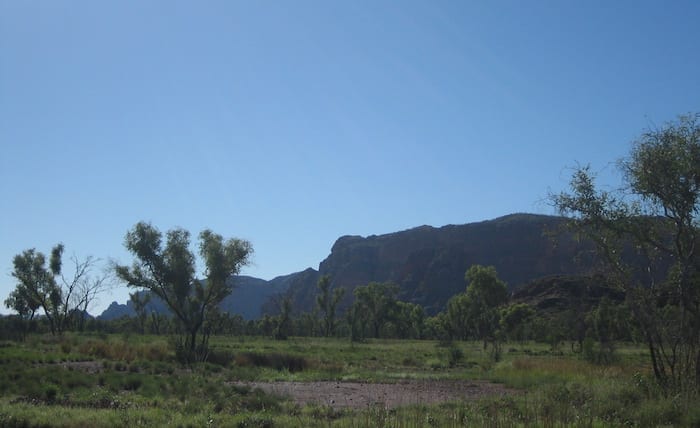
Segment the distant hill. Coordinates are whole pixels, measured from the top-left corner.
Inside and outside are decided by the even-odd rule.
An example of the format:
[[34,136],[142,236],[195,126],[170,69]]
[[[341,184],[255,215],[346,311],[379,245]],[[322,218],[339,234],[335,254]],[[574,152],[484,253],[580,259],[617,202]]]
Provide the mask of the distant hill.
[[[472,264],[493,265],[510,289],[544,276],[585,274],[591,271],[593,261],[580,256],[587,254],[587,248],[562,231],[565,219],[560,217],[528,214],[514,214],[492,220],[462,225],[450,225],[438,228],[422,226],[404,231],[369,237],[347,236],[339,238],[333,246],[330,255],[320,263],[319,270],[308,269],[295,277],[286,293],[292,300],[296,311],[312,310],[317,282],[321,275],[330,275],[332,287],[343,287],[347,289],[344,305],[350,304],[353,288],[373,282],[392,282],[400,286],[399,299],[423,305],[429,314],[434,314],[443,309],[450,297],[466,288],[464,277],[466,271]],[[274,311],[274,306],[269,303],[265,305],[265,311]]]
[[[566,219],[554,216],[526,214],[514,214],[491,220],[461,225],[449,225],[441,227],[422,226],[399,232],[364,237],[358,236],[342,236],[335,242],[328,257],[320,263],[318,270],[311,268],[268,281],[246,276],[234,277],[238,287],[221,305],[223,310],[240,314],[247,319],[255,319],[266,313],[277,313],[279,300],[284,296],[291,298],[294,313],[312,310],[315,303],[316,285],[321,275],[330,275],[332,287],[343,287],[347,289],[340,311],[352,302],[352,292],[356,287],[373,282],[392,282],[399,285],[399,299],[422,305],[430,315],[443,310],[448,299],[467,287],[463,275],[472,264],[493,265],[511,290],[537,279],[554,276],[587,275],[595,270],[590,245],[580,243],[564,230]],[[129,303],[122,305],[113,303],[100,317],[106,319],[134,313]]]
[[268,281],[248,276],[236,276],[234,282],[235,286],[234,291],[221,303],[220,308],[224,311],[240,315],[247,320],[256,319],[260,318],[262,305],[269,300],[271,296],[281,293],[287,290],[290,285],[286,278],[293,275],[288,275],[284,277],[278,277],[272,280]]
[[[247,276],[236,276],[231,279],[234,285],[234,291],[219,305],[222,311],[240,315],[247,320],[260,318],[262,305],[272,296],[286,291],[290,283],[288,278],[293,278],[294,274],[283,277],[279,277],[269,281]],[[110,320],[126,316],[134,316],[135,312],[131,300],[123,304],[113,302],[97,319]],[[146,308],[148,312],[155,311],[159,313],[168,313],[168,307],[157,297],[151,300]]]

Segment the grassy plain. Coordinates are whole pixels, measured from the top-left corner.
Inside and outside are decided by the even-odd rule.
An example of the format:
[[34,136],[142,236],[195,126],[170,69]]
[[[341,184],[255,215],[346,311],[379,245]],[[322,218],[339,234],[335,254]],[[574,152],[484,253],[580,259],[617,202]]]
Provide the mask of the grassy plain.
[[[700,405],[682,398],[662,396],[651,379],[644,348],[632,345],[619,346],[617,362],[609,365],[595,365],[584,361],[565,346],[553,352],[547,344],[505,344],[501,360],[495,363],[479,343],[464,342],[442,345],[434,341],[372,340],[362,344],[340,339],[294,338],[284,341],[244,337],[212,337],[212,353],[207,362],[184,367],[176,362],[167,338],[157,336],[89,335],[68,334],[63,337],[31,336],[24,342],[0,342],[0,426],[62,426],[66,427],[101,426],[150,426],[317,427],[544,426],[700,426]],[[341,381],[390,382],[430,379],[459,380],[487,380],[503,384],[518,391],[507,396],[485,396],[469,402],[449,402],[433,405],[420,404],[391,409],[377,404],[353,411],[314,404],[300,406],[292,401],[241,385],[236,381]]]

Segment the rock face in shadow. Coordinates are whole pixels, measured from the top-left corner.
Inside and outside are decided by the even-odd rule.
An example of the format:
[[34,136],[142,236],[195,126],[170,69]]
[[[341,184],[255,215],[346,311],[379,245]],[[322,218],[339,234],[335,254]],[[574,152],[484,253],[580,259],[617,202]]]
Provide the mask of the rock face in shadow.
[[600,300],[605,297],[615,304],[621,304],[625,298],[624,292],[609,286],[604,277],[599,275],[589,276],[564,276],[556,275],[537,279],[515,290],[512,294],[512,302],[529,304],[540,314],[553,314],[572,309],[577,309],[582,312],[586,312],[597,305]]
[[248,276],[237,276],[233,278],[234,287],[233,292],[223,300],[220,306],[221,310],[233,314],[239,314],[246,320],[258,319],[261,315],[261,308],[266,301],[272,296],[286,291],[289,285],[283,281],[268,281],[261,279]]
[[316,283],[321,275],[330,275],[332,287],[346,287],[346,293],[343,305],[349,304],[354,288],[373,282],[392,282],[400,286],[399,299],[422,305],[430,315],[443,309],[450,297],[466,288],[464,277],[466,271],[472,264],[493,265],[511,289],[543,276],[582,274],[589,272],[592,261],[580,259],[584,248],[569,235],[561,232],[565,220],[559,217],[525,214],[515,214],[492,220],[462,225],[450,225],[438,228],[423,226],[399,232],[369,237],[347,236],[339,238],[333,246],[330,255],[320,263],[319,271],[308,270],[297,274],[286,293],[292,299],[295,311],[308,311],[313,308]]
[[[273,296],[286,291],[292,283],[288,279],[293,279],[296,274],[284,276],[269,281],[248,276],[235,276],[231,278],[234,288],[232,293],[221,302],[220,307],[222,311],[240,315],[247,320],[260,318],[263,305]],[[131,301],[127,301],[124,305],[114,302],[97,318],[105,320],[110,320],[126,316],[135,316],[135,312]],[[154,311],[158,313],[168,314],[169,310],[163,301],[154,296],[147,306],[147,312]]]
[[[320,263],[318,270],[310,268],[303,271],[275,278],[269,281],[245,276],[234,277],[237,285],[232,294],[221,305],[222,310],[241,315],[247,319],[256,319],[265,313],[276,314],[282,298],[291,298],[294,313],[313,310],[318,280],[323,275],[330,275],[332,288],[345,287],[346,294],[338,309],[342,311],[352,302],[354,288],[373,282],[392,282],[399,286],[399,299],[422,305],[430,316],[443,310],[449,298],[467,288],[464,277],[466,271],[472,264],[493,265],[511,290],[537,279],[554,275],[586,275],[593,271],[594,261],[591,257],[591,248],[574,240],[570,234],[563,232],[566,219],[560,217],[526,214],[514,214],[492,220],[461,225],[449,225],[441,227],[422,226],[399,232],[365,237],[355,236],[343,236],[336,241],[329,256]],[[133,309],[126,305],[112,305],[100,318],[111,319],[116,314],[133,314]]]

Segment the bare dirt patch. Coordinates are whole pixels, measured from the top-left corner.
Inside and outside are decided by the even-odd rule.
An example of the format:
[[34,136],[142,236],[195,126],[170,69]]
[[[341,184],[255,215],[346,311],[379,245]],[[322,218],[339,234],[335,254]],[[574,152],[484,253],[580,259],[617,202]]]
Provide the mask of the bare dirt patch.
[[330,406],[337,409],[345,408],[359,409],[374,405],[380,405],[384,407],[391,408],[413,404],[431,404],[452,401],[474,400],[486,396],[514,394],[515,390],[506,388],[502,385],[481,381],[426,380],[427,381],[408,381],[396,383],[373,383],[324,381],[314,382],[240,382],[236,384],[259,388],[266,392],[288,397],[300,406],[313,403]]

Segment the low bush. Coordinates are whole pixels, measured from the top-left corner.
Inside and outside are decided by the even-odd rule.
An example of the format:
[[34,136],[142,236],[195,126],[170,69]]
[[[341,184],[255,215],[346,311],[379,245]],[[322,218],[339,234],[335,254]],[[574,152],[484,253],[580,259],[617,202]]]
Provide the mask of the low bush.
[[231,364],[234,360],[234,356],[232,352],[228,350],[224,349],[214,349],[210,351],[210,352],[206,360],[209,363],[225,367]]
[[242,366],[266,367],[275,369],[279,371],[283,370],[287,370],[291,373],[303,371],[309,366],[308,361],[302,357],[293,355],[277,353],[260,353],[246,352],[235,355],[235,365]]
[[453,344],[448,347],[448,361],[449,367],[455,367],[461,362],[464,357],[464,353],[461,348]]

